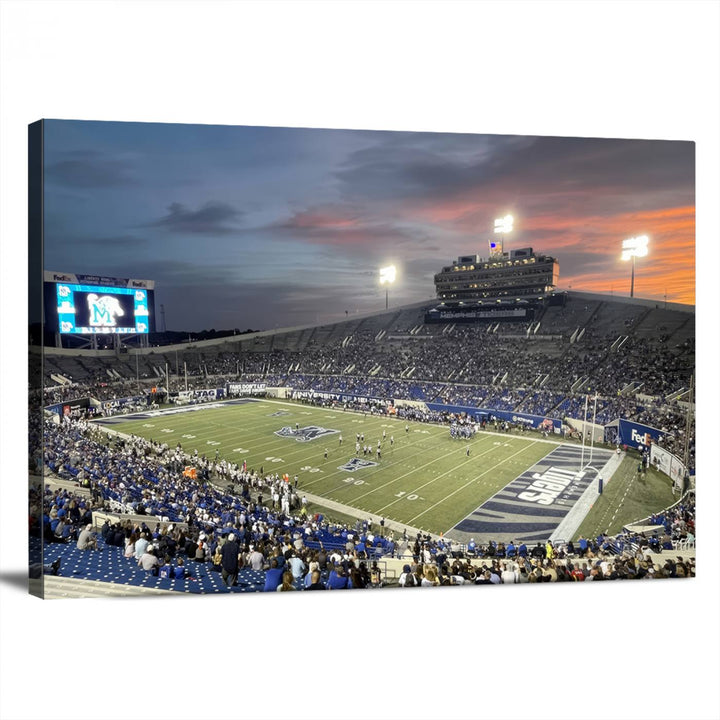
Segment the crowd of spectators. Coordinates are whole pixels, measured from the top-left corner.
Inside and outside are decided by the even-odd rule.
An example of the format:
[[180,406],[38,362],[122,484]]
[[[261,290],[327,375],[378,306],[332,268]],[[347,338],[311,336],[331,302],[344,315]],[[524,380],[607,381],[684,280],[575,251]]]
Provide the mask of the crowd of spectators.
[[695,576],[695,558],[669,554],[682,542],[688,547],[694,547],[694,494],[689,494],[681,503],[649,519],[650,524],[659,526],[657,531],[637,533],[626,529],[614,536],[601,534],[595,538],[580,537],[578,541],[536,543],[528,545],[521,541],[476,543],[473,538],[461,552],[451,550],[443,541],[419,534],[413,543],[402,544],[398,552],[412,557],[412,561],[404,566],[398,584],[402,587],[438,585],[492,584],[633,579],[652,579]]
[[[52,524],[46,531],[47,538],[78,539],[92,510],[144,516],[154,520],[159,532],[161,522],[176,542],[183,546],[189,541],[204,542],[212,556],[216,543],[233,533],[243,547],[269,547],[285,535],[298,536],[307,544],[347,542],[351,540],[358,559],[368,561],[375,555],[394,551],[392,539],[371,533],[371,523],[364,521],[355,531],[327,522],[319,515],[310,517],[297,493],[297,482],[279,475],[242,467],[217,458],[185,454],[179,444],[175,447],[136,437],[114,439],[86,420],[67,417],[59,423],[46,421],[44,437],[44,459],[48,470],[59,479],[74,481],[89,494],[89,498],[77,499],[64,489],[44,496],[45,513]],[[134,532],[127,520],[116,530],[128,537]],[[72,509],[73,524],[63,519]],[[184,472],[191,466],[195,473]],[[120,544],[118,539],[105,542]],[[184,553],[193,559],[194,553]]]
[[[196,563],[209,563],[231,587],[237,580],[237,572],[245,567],[266,571],[265,590],[365,588],[386,585],[376,558],[384,556],[411,558],[409,571],[421,586],[435,585],[685,577],[694,575],[694,559],[686,562],[663,557],[664,565],[653,563],[651,554],[672,549],[678,540],[694,544],[695,519],[694,496],[689,494],[680,504],[647,520],[658,532],[639,534],[626,531],[616,536],[566,543],[527,545],[491,541],[486,544],[469,543],[467,547],[419,533],[414,540],[385,531],[384,521],[358,520],[354,527],[332,524],[319,515],[309,516],[296,494],[297,481],[200,456],[187,456],[181,448],[136,437],[114,439],[84,419],[65,418],[59,423],[46,421],[44,436],[46,466],[54,476],[76,482],[79,490],[47,489],[42,497],[44,536],[47,542],[72,543],[80,550],[94,550],[99,547],[92,524],[93,509],[120,515],[118,521],[107,520],[100,531],[104,545],[122,547],[127,561],[136,563],[138,570],[173,578],[186,577]],[[148,517],[142,521],[121,518],[124,513]],[[189,462],[198,472],[195,478],[184,472]],[[229,555],[237,558],[237,567],[226,559]]]

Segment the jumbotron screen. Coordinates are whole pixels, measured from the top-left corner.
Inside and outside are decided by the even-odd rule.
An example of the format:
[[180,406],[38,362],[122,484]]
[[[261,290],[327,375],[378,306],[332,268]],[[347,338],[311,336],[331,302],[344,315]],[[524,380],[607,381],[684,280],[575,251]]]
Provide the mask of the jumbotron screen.
[[46,278],[46,288],[52,292],[45,295],[53,304],[48,321],[60,334],[146,334],[153,330],[151,319],[153,312],[153,282],[144,281],[86,276],[54,274],[51,285]]

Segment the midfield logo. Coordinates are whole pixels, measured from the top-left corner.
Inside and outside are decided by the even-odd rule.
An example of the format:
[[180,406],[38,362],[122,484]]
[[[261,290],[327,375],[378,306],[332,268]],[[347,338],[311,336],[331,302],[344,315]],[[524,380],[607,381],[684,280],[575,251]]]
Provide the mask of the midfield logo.
[[343,470],[350,472],[358,471],[359,470],[378,465],[378,463],[376,462],[365,460],[357,457],[356,456],[343,465],[337,468]]
[[[289,415],[289,412],[284,410],[280,410],[278,411],[270,414],[269,416],[271,417],[275,417]],[[278,434],[280,433],[275,433]]]
[[280,430],[274,432],[277,436],[293,438],[299,442],[307,442],[325,436],[339,433],[339,430],[329,429],[319,426],[309,426],[297,429],[290,427],[284,427]]

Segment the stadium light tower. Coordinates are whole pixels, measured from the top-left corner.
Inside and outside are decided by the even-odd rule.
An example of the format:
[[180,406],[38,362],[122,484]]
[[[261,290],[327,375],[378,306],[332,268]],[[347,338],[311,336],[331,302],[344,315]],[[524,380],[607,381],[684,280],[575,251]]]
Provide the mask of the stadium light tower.
[[396,277],[396,269],[394,265],[390,265],[379,270],[380,278],[380,285],[386,285],[386,311],[388,308],[389,303],[388,299],[389,285],[395,281]]
[[643,235],[624,240],[622,246],[622,254],[621,258],[623,261],[632,260],[631,285],[630,298],[634,297],[635,257],[643,257],[648,255],[648,244],[649,240],[648,236]]
[[509,214],[501,218],[495,219],[494,224],[494,234],[501,234],[501,244],[499,249],[497,245],[491,241],[490,246],[491,254],[501,254],[504,250],[504,235],[512,232],[514,220],[513,216]]

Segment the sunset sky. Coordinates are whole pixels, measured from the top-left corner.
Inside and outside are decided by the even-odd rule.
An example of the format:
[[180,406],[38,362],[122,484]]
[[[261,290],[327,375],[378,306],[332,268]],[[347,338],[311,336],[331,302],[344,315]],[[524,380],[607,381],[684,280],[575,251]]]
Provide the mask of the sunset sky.
[[505,249],[529,247],[559,258],[560,288],[629,295],[630,264],[619,259],[622,239],[648,234],[650,254],[636,262],[635,296],[695,304],[695,144],[688,142],[188,125],[95,122],[47,121],[45,132],[45,269],[156,280],[156,314],[164,303],[168,330],[269,328],[330,321],[355,313],[384,309],[385,294],[378,284],[378,267],[393,262],[400,274],[390,293],[390,305],[401,305],[434,297],[433,274],[462,253],[486,256],[494,219],[511,212],[516,219],[514,232],[505,240]]

